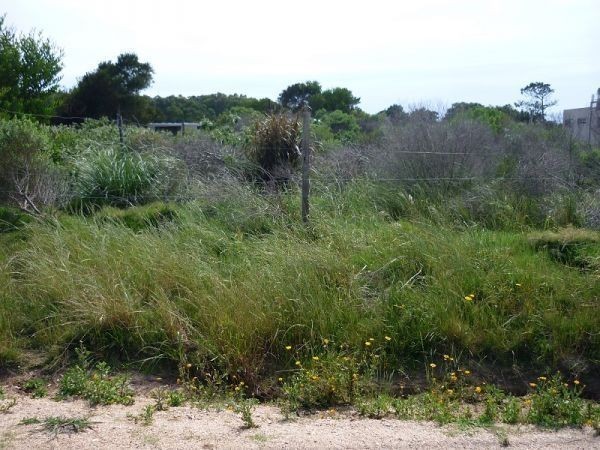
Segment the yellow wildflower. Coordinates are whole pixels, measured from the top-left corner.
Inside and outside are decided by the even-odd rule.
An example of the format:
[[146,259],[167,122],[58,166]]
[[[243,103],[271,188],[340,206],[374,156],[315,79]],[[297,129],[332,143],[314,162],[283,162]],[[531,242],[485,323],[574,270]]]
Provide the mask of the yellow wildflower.
[[292,346],[288,345],[284,347],[286,348],[285,349],[289,351],[290,350],[292,349]]
[[300,366],[301,364],[301,362],[300,361],[296,361],[295,364],[296,366]]
[[365,344],[367,346],[371,346],[371,342],[370,341],[366,341]]
[[328,340],[330,339],[323,339],[323,343],[324,345],[328,345],[330,341]]
[[541,376],[537,378],[539,379],[537,380],[541,381],[545,381],[548,379],[544,376]]
[[472,301],[473,299],[474,298],[470,296],[466,296],[463,298],[467,301]]
[[576,385],[579,385],[580,383],[580,381],[576,379],[576,381],[575,379],[573,383]]
[[188,369],[192,367],[192,365],[193,364],[190,363],[186,364],[186,368],[188,368]]
[[537,384],[532,382],[528,384],[530,385],[529,386],[532,388],[538,387],[537,386]]
[[482,388],[479,386],[478,386],[475,388],[475,392],[479,394],[480,392],[481,394]]
[[471,371],[469,370],[464,370],[464,374],[466,375],[470,375],[471,373]]
[[455,382],[455,380],[456,382],[458,378],[454,375],[450,377],[451,381]]
[[387,341],[391,341],[392,338],[388,336],[385,336],[385,340]]
[[281,377],[279,377],[278,380],[279,382],[283,382],[283,378]]
[[446,354],[443,355],[444,360],[449,360],[450,358],[450,356]]
[[434,363],[431,363],[428,365],[432,368],[436,368],[438,366]]
[[369,341],[375,341],[375,339],[371,337],[370,339],[369,337]]
[[311,358],[315,361],[318,361],[319,359],[319,357],[318,356],[314,356]]
[[449,394],[453,394],[454,391],[451,389],[447,389],[447,393]]

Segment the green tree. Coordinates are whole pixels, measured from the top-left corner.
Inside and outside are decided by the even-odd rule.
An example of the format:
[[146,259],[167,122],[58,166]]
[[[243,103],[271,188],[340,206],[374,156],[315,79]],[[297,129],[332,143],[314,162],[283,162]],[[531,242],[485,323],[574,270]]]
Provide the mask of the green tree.
[[124,116],[133,118],[145,112],[148,106],[147,101],[138,94],[152,83],[153,69],[149,63],[141,63],[136,54],[128,53],[118,56],[116,63],[110,61],[100,63],[95,71],[87,73],[83,76],[69,97],[67,104],[63,106],[67,114],[95,118],[114,116],[119,109]]
[[394,104],[390,106],[384,111],[381,111],[394,123],[400,123],[408,118],[408,112],[407,114],[401,104]]
[[62,67],[62,51],[49,40],[43,37],[41,33],[33,31],[26,35],[19,35],[11,28],[5,25],[5,16],[0,16],[0,108],[5,111],[0,111],[0,116],[10,114],[6,110],[21,113],[48,115],[54,111]]
[[337,111],[341,111],[348,114],[353,111],[360,101],[360,98],[354,97],[351,91],[346,88],[337,87],[323,91],[321,94],[312,97],[309,102],[310,106],[314,110],[324,109],[330,112]]
[[310,104],[311,98],[320,94],[322,89],[320,84],[316,81],[308,81],[303,83],[296,83],[287,87],[287,88],[282,91],[278,98],[278,100],[281,105],[294,111],[298,111],[304,104]]
[[547,108],[551,107],[557,104],[557,101],[549,98],[554,91],[549,84],[541,82],[532,82],[520,90],[521,94],[526,98],[514,104],[520,109],[529,113],[531,120],[544,122]]

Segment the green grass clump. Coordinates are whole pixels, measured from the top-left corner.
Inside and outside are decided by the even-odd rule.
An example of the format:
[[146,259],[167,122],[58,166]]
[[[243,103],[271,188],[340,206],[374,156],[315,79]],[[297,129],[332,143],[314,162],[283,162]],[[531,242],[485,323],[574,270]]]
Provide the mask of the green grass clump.
[[147,203],[158,199],[162,196],[171,194],[175,191],[181,177],[179,163],[175,159],[149,152],[139,153],[116,146],[109,146],[98,149],[90,149],[77,156],[75,163],[75,174],[72,203],[75,209],[81,208],[88,210],[102,205],[125,206]]

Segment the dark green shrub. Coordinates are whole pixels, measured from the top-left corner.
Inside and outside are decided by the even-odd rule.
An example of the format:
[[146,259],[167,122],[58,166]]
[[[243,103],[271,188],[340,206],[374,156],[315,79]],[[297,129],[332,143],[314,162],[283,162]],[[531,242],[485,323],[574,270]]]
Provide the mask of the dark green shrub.
[[267,116],[261,121],[256,122],[251,131],[251,138],[246,147],[246,153],[249,159],[258,166],[261,172],[261,178],[266,180],[285,181],[289,179],[291,170],[300,159],[300,151],[299,147],[301,136],[300,124],[297,119],[288,116],[284,114],[273,114]]
[[0,233],[13,231],[17,230],[27,223],[31,222],[31,216],[22,212],[16,208],[0,206]]

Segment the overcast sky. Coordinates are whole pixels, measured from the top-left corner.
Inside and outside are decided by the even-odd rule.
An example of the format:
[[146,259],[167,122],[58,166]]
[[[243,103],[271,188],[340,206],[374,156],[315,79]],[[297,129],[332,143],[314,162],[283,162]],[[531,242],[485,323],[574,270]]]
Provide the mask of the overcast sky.
[[402,1],[252,0],[231,1],[77,0],[3,0],[0,12],[7,13],[7,22],[21,31],[40,30],[64,50],[63,86],[71,88],[85,72],[93,70],[101,60],[115,60],[118,53],[135,52],[144,61],[150,62],[155,70],[154,83],[145,93],[151,95],[197,95],[221,92],[276,99],[285,87],[298,81],[317,80],[326,88],[338,86],[350,88],[361,100],[360,107],[373,114],[394,103],[406,105],[427,104],[437,108],[460,100],[494,105],[512,103],[520,98],[520,88],[533,81],[551,83],[559,103],[554,111],[585,106],[600,85],[600,0],[426,0]]

